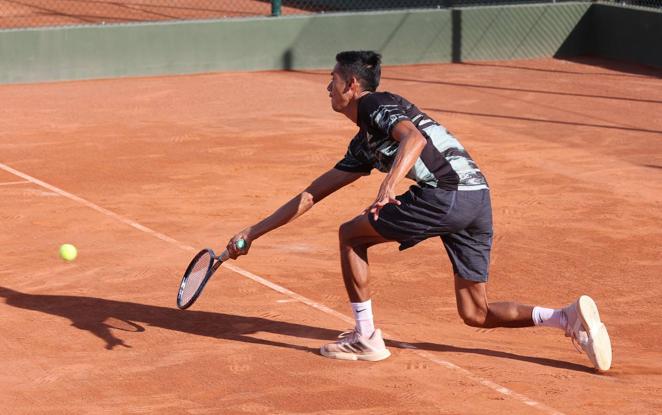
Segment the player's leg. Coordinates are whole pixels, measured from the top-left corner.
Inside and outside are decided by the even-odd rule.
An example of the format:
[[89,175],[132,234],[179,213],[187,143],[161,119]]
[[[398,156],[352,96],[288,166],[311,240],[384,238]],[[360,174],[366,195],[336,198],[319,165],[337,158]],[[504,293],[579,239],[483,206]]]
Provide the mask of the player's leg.
[[513,302],[488,302],[486,288],[492,239],[492,217],[488,191],[481,196],[479,192],[458,192],[454,209],[459,215],[449,214],[449,226],[460,226],[464,215],[472,215],[473,219],[465,226],[460,227],[456,231],[442,235],[443,242],[453,266],[455,277],[455,288],[458,312],[466,324],[476,327],[523,327],[537,325],[558,328],[564,330],[566,335],[576,341],[586,353],[595,367],[602,371],[608,370],[611,364],[611,344],[605,325],[601,322],[596,304],[589,296],[582,296],[575,302],[563,308],[555,309],[524,305]]
[[487,298],[486,287],[486,283],[473,281],[465,279],[456,274],[455,277],[455,290],[458,312],[460,316],[467,325],[475,327],[489,328],[502,327],[522,327],[533,326],[532,313],[533,307],[513,302],[496,302],[490,303]]
[[374,328],[372,305],[370,294],[367,252],[370,246],[389,241],[375,231],[368,219],[368,215],[361,215],[343,224],[339,231],[339,239],[342,275],[351,304],[356,323],[355,327],[352,331],[342,334],[338,341],[324,345],[320,350],[321,354],[328,357],[346,360],[361,360],[376,361],[384,359],[390,356],[390,352],[386,348],[380,330]]
[[[408,191],[397,197],[400,204],[388,204],[381,209],[377,220],[371,215],[362,215],[342,225],[340,229],[340,251],[343,276],[357,323],[357,328],[346,337],[333,344],[322,346],[322,355],[344,359],[380,360],[389,356],[381,338],[380,329],[374,329],[368,279],[368,268],[367,251],[370,246],[387,241],[399,241],[401,250],[411,247],[432,236],[438,236],[445,230],[443,220],[454,204],[455,193],[442,190],[412,186]],[[369,339],[365,336],[374,330]],[[370,350],[364,353],[363,348]],[[352,352],[352,348],[360,349]]]
[[[565,329],[566,325],[565,317],[561,309],[556,310],[520,304],[515,302],[488,302],[486,288],[492,241],[491,214],[477,215],[476,221],[466,228],[455,232],[442,235],[442,239],[453,268],[455,279],[455,290],[458,312],[460,316],[467,325],[486,328],[503,327],[524,327],[536,325],[555,327]],[[464,196],[457,196],[460,202]],[[462,211],[471,210],[468,206]],[[471,194],[469,198],[475,197]]]
[[605,325],[601,322],[596,303],[589,296],[582,296],[576,301],[566,307],[555,309],[520,304],[513,302],[488,302],[486,290],[487,270],[489,263],[489,251],[491,247],[491,233],[469,228],[452,234],[441,236],[452,263],[455,274],[455,288],[458,311],[464,322],[470,326],[487,328],[502,327],[523,327],[536,325],[559,328],[583,349],[597,370],[606,371],[611,367],[611,344]]
[[360,215],[342,225],[339,231],[341,265],[343,277],[357,323],[357,330],[364,335],[372,334],[374,327],[371,308],[370,291],[368,283],[368,266],[367,251],[370,246],[384,242],[399,241],[401,250],[412,246],[432,235],[428,231],[438,226],[438,216],[443,217],[452,204],[453,193],[445,192],[440,197],[435,191],[425,190],[413,185],[408,191],[397,197],[400,204],[387,204],[381,209],[378,219],[369,214]]
[[525,327],[534,325],[558,328],[564,330],[567,337],[571,337],[585,352],[596,369],[607,372],[611,365],[612,355],[610,339],[606,327],[600,318],[597,306],[591,298],[585,295],[581,296],[578,300],[563,308],[553,309],[536,306],[535,307],[511,302],[488,302],[486,291],[486,283],[467,280],[455,274],[455,289],[458,313],[466,324],[475,327],[489,328],[502,327]]
[[[342,225],[340,229],[340,251],[343,276],[357,323],[357,329],[353,330],[350,335],[332,344],[324,346],[321,351],[323,355],[344,359],[380,360],[389,356],[381,338],[380,329],[375,329],[370,339],[364,336],[375,328],[372,319],[372,305],[368,283],[368,272],[367,249],[372,245],[388,241],[399,241],[401,250],[411,247],[431,236],[438,236],[443,227],[443,219],[454,204],[455,192],[412,186],[408,191],[397,197],[400,204],[388,204],[381,209],[377,220],[371,215],[362,215]],[[366,359],[363,351],[351,352],[351,348],[368,348],[368,344],[378,350]]]
[[441,236],[443,243],[453,267],[455,278],[455,290],[458,312],[463,321],[470,326],[487,328],[500,327],[522,327],[533,326],[532,313],[533,307],[512,302],[489,302],[487,298],[486,285],[488,278],[493,236],[490,194],[488,190],[478,191],[458,191],[452,211],[446,220],[449,228],[454,230]]
[[368,264],[367,251],[370,246],[388,241],[376,231],[370,223],[367,213],[357,217],[341,225],[339,232],[339,243],[342,275],[350,301],[354,303],[364,302],[370,299],[370,291],[368,277]]

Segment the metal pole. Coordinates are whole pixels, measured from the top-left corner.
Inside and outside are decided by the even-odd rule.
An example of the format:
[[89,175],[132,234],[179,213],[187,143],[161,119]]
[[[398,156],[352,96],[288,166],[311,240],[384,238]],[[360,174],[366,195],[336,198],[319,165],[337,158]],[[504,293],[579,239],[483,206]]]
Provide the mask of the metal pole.
[[280,16],[281,14],[281,0],[271,0],[272,9],[271,14],[271,16]]

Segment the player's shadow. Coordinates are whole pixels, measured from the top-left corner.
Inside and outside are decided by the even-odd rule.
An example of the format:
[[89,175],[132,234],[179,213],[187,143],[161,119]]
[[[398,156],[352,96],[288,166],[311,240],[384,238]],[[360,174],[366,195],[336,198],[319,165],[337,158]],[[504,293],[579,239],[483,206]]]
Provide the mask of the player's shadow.
[[[572,370],[589,373],[595,373],[594,369],[589,367],[569,362],[552,359],[521,355],[513,353],[494,350],[481,348],[468,348],[449,345],[425,342],[418,343],[409,343],[419,349],[439,352],[456,353],[479,354],[481,355],[523,361],[558,368]],[[394,342],[387,342],[387,346]]]
[[[28,294],[0,286],[0,296],[8,306],[36,311],[65,318],[71,321],[72,326],[91,333],[105,342],[105,348],[110,350],[118,346],[131,347],[118,337],[120,331],[142,332],[146,331],[145,326],[155,327],[214,338],[293,349],[318,354],[320,349],[255,337],[258,333],[270,333],[294,337],[320,340],[320,342],[331,341],[338,336],[337,330],[263,318],[193,310],[182,310],[159,306],[81,296]],[[550,359],[526,356],[486,349],[465,348],[435,343],[409,343],[418,349],[440,352],[465,353],[476,354],[517,360],[566,369],[589,372],[587,367],[571,363]],[[397,348],[408,348],[407,345],[395,340],[387,340],[387,346]]]
[[318,351],[313,348],[257,338],[250,336],[260,332],[270,332],[305,338],[330,339],[337,335],[337,331],[261,318],[193,310],[182,310],[160,306],[82,296],[27,294],[0,286],[0,298],[4,298],[6,304],[14,307],[37,311],[69,319],[74,327],[91,333],[105,342],[105,348],[110,350],[118,346],[131,347],[118,337],[121,331],[143,332],[146,327],[156,327],[208,337],[290,348],[309,352]]

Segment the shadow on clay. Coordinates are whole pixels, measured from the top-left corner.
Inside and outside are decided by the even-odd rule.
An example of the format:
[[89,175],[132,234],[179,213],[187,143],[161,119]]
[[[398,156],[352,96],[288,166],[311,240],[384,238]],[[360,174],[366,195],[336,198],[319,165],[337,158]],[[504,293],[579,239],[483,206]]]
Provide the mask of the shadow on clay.
[[439,108],[420,108],[423,110],[430,112],[435,112],[451,114],[457,114],[482,117],[506,119],[518,120],[532,122],[548,123],[552,124],[578,126],[588,127],[637,132],[657,134],[662,134],[662,130],[647,129],[623,126],[618,126],[602,124],[598,124],[574,122],[539,118],[517,116],[504,114],[504,115],[485,113],[461,111]]
[[[27,294],[0,286],[0,298],[5,298],[5,304],[13,307],[36,311],[69,319],[74,327],[91,333],[104,341],[106,349],[111,350],[116,347],[132,347],[116,335],[121,331],[138,332],[145,332],[147,327],[157,327],[175,331],[214,338],[293,349],[310,353],[319,354],[318,349],[287,343],[257,338],[250,335],[262,332],[323,341],[332,341],[340,333],[336,330],[262,318],[203,311],[187,310],[82,296]],[[585,372],[593,372],[590,368],[575,364],[551,359],[527,356],[487,349],[458,347],[449,345],[432,343],[411,343],[407,343],[422,350],[446,353],[468,353],[523,361],[553,367]],[[409,347],[395,340],[386,340],[387,346],[404,349]]]

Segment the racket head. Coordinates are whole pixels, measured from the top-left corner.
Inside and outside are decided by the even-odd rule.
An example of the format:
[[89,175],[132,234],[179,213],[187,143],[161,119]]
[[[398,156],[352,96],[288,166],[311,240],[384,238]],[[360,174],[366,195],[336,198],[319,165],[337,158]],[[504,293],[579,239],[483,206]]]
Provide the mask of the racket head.
[[196,300],[204,288],[205,285],[217,267],[214,267],[214,261],[216,257],[213,251],[209,248],[205,248],[195,255],[188,266],[182,278],[178,292],[177,299],[177,306],[181,309],[185,309],[191,306]]

